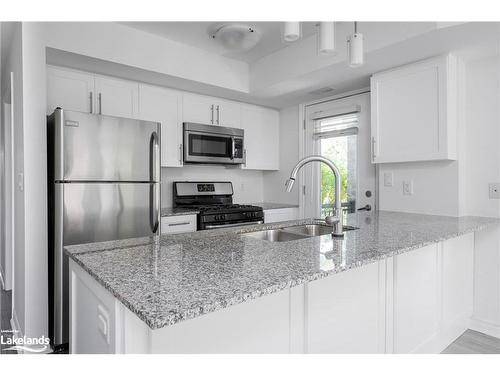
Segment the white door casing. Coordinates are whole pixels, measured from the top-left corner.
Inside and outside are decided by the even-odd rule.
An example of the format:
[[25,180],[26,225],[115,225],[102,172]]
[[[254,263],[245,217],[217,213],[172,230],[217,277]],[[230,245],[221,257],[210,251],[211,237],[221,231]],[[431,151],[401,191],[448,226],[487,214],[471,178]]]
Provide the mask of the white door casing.
[[[302,130],[303,151],[301,157],[316,154],[318,153],[316,142],[313,138],[314,120],[311,119],[313,114],[321,111],[329,112],[355,105],[360,106],[359,121],[359,131],[357,137],[357,209],[369,204],[372,210],[376,209],[377,198],[376,183],[376,168],[371,162],[371,142],[370,119],[371,115],[370,106],[370,95],[369,91],[365,90],[358,93],[358,92],[341,97],[334,98],[317,103],[307,104],[304,106],[303,113],[304,126]],[[320,173],[319,162],[303,167],[300,180],[301,190],[305,184],[305,194],[301,194],[300,203],[304,217],[320,217]],[[371,191],[371,197],[367,196],[366,191]],[[312,180],[312,184],[307,182]]]

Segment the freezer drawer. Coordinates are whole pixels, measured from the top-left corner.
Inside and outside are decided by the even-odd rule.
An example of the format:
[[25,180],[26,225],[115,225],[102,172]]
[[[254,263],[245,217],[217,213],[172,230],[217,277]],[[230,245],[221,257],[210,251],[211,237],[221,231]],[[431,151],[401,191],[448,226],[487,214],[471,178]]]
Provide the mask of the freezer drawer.
[[160,127],[159,123],[77,112],[58,109],[48,118],[48,130],[54,154],[52,163],[54,170],[53,176],[55,181],[159,181],[159,175],[156,171],[160,164]]

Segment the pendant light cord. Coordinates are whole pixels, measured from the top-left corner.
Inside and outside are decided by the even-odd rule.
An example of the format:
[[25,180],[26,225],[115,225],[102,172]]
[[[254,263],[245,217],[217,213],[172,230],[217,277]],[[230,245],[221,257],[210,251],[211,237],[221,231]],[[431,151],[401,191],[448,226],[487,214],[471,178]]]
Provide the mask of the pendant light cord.
[[354,33],[357,34],[357,23],[358,22],[354,21]]

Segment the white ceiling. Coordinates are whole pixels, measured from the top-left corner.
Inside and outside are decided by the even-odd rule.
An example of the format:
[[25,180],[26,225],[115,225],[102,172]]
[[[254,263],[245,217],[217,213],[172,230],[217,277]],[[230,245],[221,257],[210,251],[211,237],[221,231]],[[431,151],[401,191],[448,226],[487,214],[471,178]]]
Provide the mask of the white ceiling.
[[[262,41],[252,50],[231,56],[242,60],[249,65],[248,74],[248,90],[237,90],[211,83],[205,83],[182,76],[163,74],[131,66],[104,61],[52,49],[47,55],[47,61],[52,64],[71,67],[101,74],[110,75],[168,87],[278,108],[316,100],[369,86],[370,76],[374,73],[430,57],[451,52],[466,60],[474,59],[480,56],[498,56],[500,44],[500,23],[473,22],[469,23],[403,22],[365,22],[358,25],[365,38],[365,64],[361,67],[351,69],[347,63],[347,52],[346,37],[352,30],[352,23],[340,22],[336,24],[336,35],[337,51],[334,55],[322,56],[317,54],[314,23],[304,25],[304,38],[289,45],[281,41],[281,22],[254,22],[248,24],[264,33]],[[228,53],[209,38],[208,31],[217,22],[170,22],[132,23],[133,27],[150,32],[164,37],[201,50],[214,52],[214,56]],[[315,93],[311,92],[330,86],[334,91]],[[202,70],[205,64],[201,60],[199,65]]]
[[[230,58],[250,63],[290,45],[282,40],[282,34],[283,22],[121,22],[121,24],[131,27],[175,41],[195,47]],[[216,41],[210,37],[210,31],[229,23],[241,23],[253,28],[257,32],[261,34],[261,40],[256,46],[247,51],[236,52],[228,51]],[[302,32],[303,37],[309,36],[316,32],[316,27],[314,22],[301,22]]]

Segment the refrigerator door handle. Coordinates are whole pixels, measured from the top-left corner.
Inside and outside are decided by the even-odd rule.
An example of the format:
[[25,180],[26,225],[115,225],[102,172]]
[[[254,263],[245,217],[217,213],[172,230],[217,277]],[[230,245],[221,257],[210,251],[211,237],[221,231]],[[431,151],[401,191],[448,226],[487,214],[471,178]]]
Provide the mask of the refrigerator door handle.
[[150,144],[150,178],[152,183],[150,186],[150,221],[151,229],[153,233],[157,233],[159,225],[160,207],[160,200],[159,187],[160,165],[159,161],[160,155],[160,150],[158,133],[155,131],[151,133]]
[[156,132],[152,132],[150,140],[150,180],[153,182],[159,182],[160,170],[160,165],[159,161],[160,155],[160,150],[158,133]]

